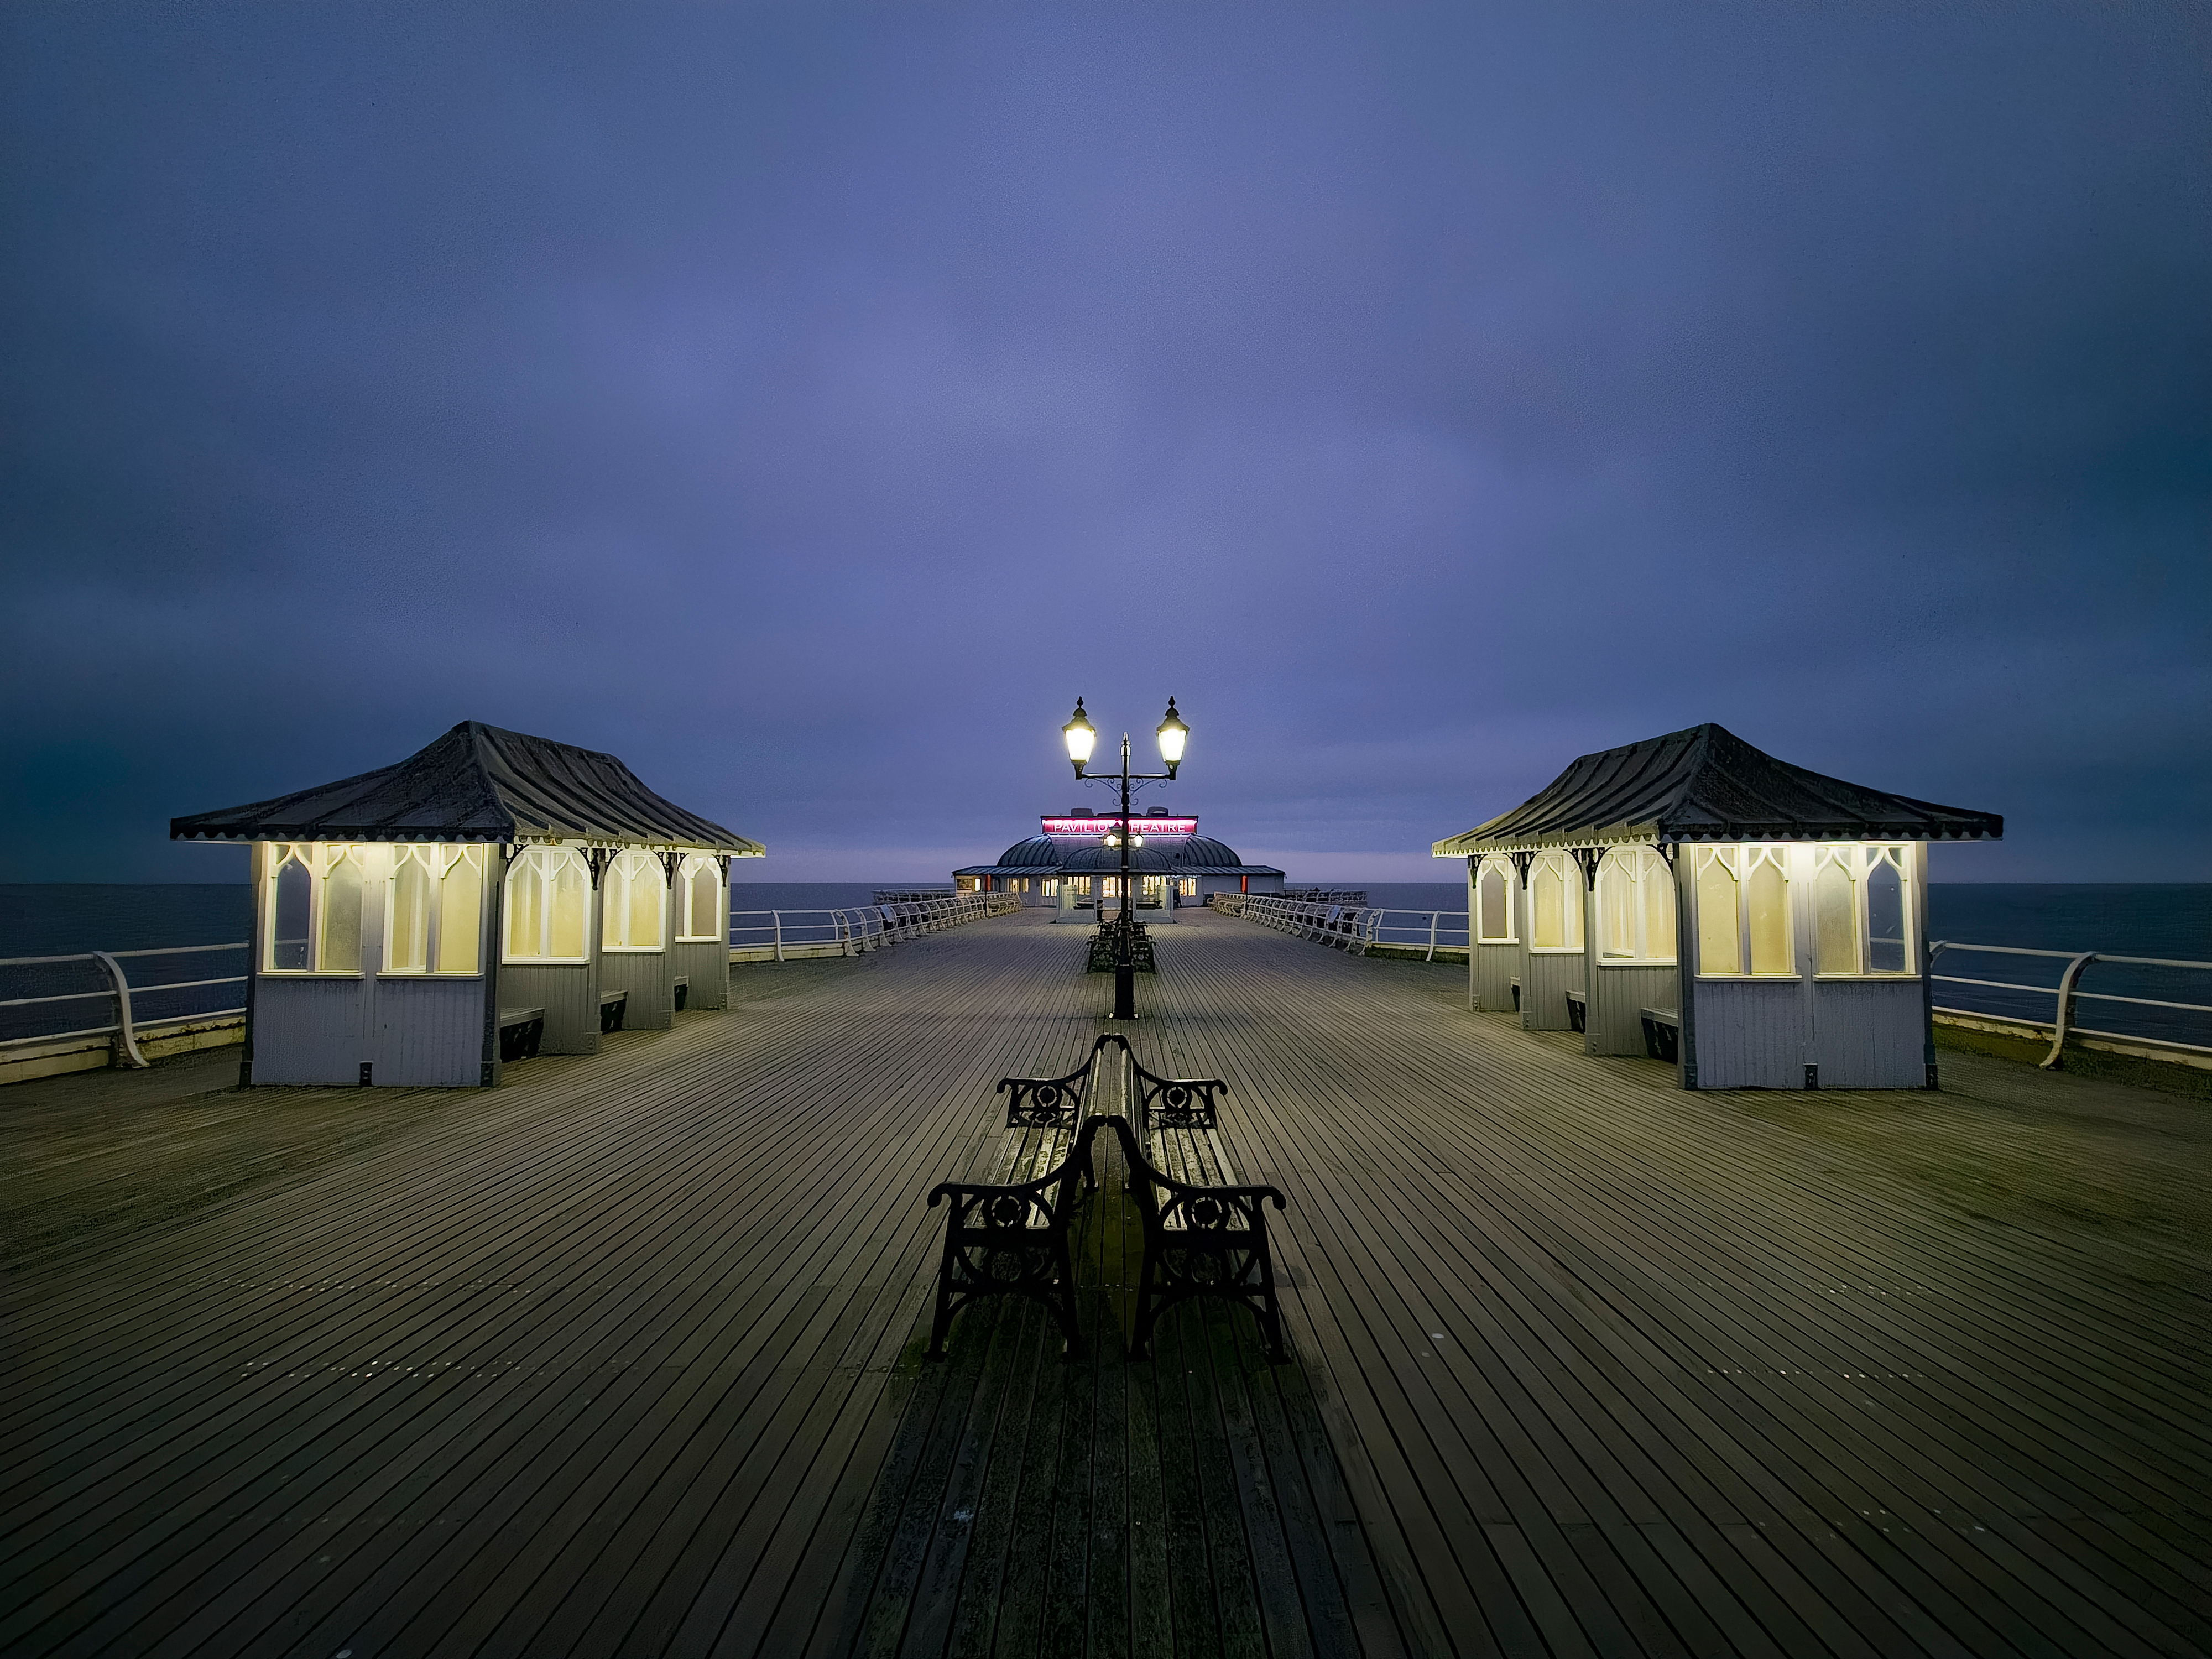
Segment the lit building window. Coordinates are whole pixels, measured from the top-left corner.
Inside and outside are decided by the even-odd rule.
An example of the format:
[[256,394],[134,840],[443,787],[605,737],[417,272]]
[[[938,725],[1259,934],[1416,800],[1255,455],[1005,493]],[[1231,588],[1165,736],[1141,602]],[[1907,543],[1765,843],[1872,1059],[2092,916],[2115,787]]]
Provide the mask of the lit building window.
[[358,974],[362,969],[361,940],[364,881],[360,848],[337,843],[275,843],[269,860],[268,933],[264,950],[264,971]]
[[581,854],[572,848],[532,848],[523,850],[510,866],[507,880],[505,960],[511,963],[580,963],[588,960],[589,871]]
[[1747,959],[1751,975],[1788,976],[1796,973],[1788,868],[1789,847],[1760,845],[1741,848],[1698,848],[1695,853],[1699,972],[1707,975],[1742,975]]
[[1816,971],[1822,976],[1897,974],[1911,972],[1905,871],[1906,848],[1902,846],[1864,844],[1820,848],[1814,886]]
[[665,869],[657,857],[636,849],[626,849],[616,856],[602,875],[602,950],[609,951],[658,951],[663,948],[663,921],[668,892]]
[[1510,944],[1516,940],[1511,899],[1512,869],[1509,860],[1495,857],[1483,858],[1476,882],[1476,901],[1479,915],[1479,941],[1490,944]]
[[473,975],[478,972],[484,850],[480,847],[431,845],[396,848],[388,888],[385,972],[392,974],[426,973]]
[[723,903],[720,865],[714,856],[698,854],[687,854],[678,872],[678,889],[682,908],[678,938],[687,941],[720,941],[725,939],[726,910]]
[[1673,963],[1676,951],[1673,870],[1661,854],[1650,848],[1617,848],[1607,854],[1599,871],[1597,892],[1602,960],[1617,963]]
[[1565,853],[1538,854],[1531,870],[1528,885],[1532,950],[1577,951],[1583,948],[1583,915],[1581,876]]

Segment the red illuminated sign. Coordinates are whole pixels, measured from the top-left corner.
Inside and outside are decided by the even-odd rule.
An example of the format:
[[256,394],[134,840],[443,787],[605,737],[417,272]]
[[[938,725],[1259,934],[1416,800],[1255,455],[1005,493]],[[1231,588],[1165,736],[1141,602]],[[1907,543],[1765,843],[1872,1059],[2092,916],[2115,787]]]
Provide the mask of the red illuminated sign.
[[[1046,817],[1042,819],[1042,833],[1048,836],[1102,836],[1120,829],[1118,817]],[[1198,823],[1195,817],[1152,817],[1132,814],[1131,825],[1133,834],[1194,835]]]

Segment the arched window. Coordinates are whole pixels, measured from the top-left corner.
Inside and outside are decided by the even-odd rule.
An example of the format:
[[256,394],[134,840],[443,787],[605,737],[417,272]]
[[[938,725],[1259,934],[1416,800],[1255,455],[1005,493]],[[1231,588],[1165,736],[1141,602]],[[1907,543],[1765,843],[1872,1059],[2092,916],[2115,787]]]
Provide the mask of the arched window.
[[479,971],[484,848],[476,846],[428,845],[396,848],[388,888],[385,972],[474,975]]
[[1813,886],[1817,972],[1822,976],[1897,974],[1912,972],[1906,882],[1906,848],[1893,845],[1861,844],[1820,848]]
[[1761,847],[1749,850],[1750,867],[1745,881],[1752,975],[1790,975],[1795,971],[1784,848]]
[[1676,955],[1673,870],[1661,854],[1649,848],[1615,848],[1607,854],[1599,871],[1598,894],[1602,959],[1617,963],[1674,963]]
[[602,877],[603,951],[658,951],[664,948],[664,918],[668,894],[665,869],[654,855],[637,849],[626,849],[613,860]]
[[1862,969],[1858,921],[1859,903],[1858,884],[1856,878],[1854,849],[1833,848],[1820,851],[1814,882],[1814,897],[1816,971],[1822,975],[1858,974]]
[[1515,942],[1514,911],[1511,901],[1512,869],[1510,861],[1501,857],[1487,856],[1481,860],[1476,881],[1476,903],[1479,915],[1479,940],[1485,944],[1510,944]]
[[1565,853],[1538,854],[1531,870],[1528,887],[1532,950],[1577,951],[1583,947],[1583,876]]
[[720,864],[714,856],[695,853],[686,856],[678,873],[683,907],[679,939],[691,941],[719,941],[726,938],[726,913],[722,899]]
[[1696,848],[1694,884],[1698,905],[1698,972],[1706,975],[1765,975],[1787,976],[1796,973],[1788,862],[1792,852],[1787,844]]
[[364,880],[361,849],[344,843],[275,843],[268,864],[270,890],[266,900],[269,931],[264,949],[264,971],[357,974],[362,970],[361,942]]
[[1696,848],[1694,887],[1696,896],[1698,944],[1698,972],[1707,975],[1740,975],[1742,971],[1740,895],[1735,848]]
[[535,847],[521,850],[509,867],[507,881],[505,960],[511,963],[573,963],[588,961],[589,870],[581,854],[574,848]]
[[1905,848],[1900,846],[1871,846],[1863,848],[1865,863],[1863,886],[1869,972],[1908,974],[1914,971],[1910,923],[1911,909],[1906,901]]

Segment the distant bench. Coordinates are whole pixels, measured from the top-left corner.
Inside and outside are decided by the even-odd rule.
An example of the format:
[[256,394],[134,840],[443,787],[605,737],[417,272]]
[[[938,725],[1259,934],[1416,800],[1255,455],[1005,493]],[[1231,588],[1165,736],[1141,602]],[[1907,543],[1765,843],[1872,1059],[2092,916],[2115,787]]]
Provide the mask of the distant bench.
[[1648,1057],[1672,1064],[1679,1060],[1680,1018],[1678,1011],[1645,1007],[1638,1011]]
[[1582,1033],[1587,1030],[1587,997],[1583,991],[1577,989],[1568,989],[1565,994],[1567,1000],[1569,1025],[1572,1032]]
[[[1071,1355],[1082,1351],[1067,1236],[1081,1188],[1096,1190],[1090,1143],[1109,1127],[1121,1139],[1144,1224],[1145,1251],[1131,1353],[1146,1356],[1159,1314],[1176,1303],[1202,1295],[1241,1303],[1253,1310],[1273,1362],[1286,1358],[1265,1216],[1267,1202],[1281,1211],[1286,1200],[1274,1187],[1243,1183],[1218,1133],[1218,1100],[1224,1081],[1163,1078],[1141,1066],[1120,1033],[1098,1037],[1084,1067],[1060,1078],[1001,1079],[997,1091],[1009,1096],[1006,1131],[993,1148],[985,1181],[940,1182],[929,1194],[930,1206],[950,1200],[928,1357],[940,1358],[953,1316],[988,1294],[1019,1294],[1043,1303],[1059,1320]],[[1091,1109],[1108,1046],[1118,1046],[1126,1066],[1121,1103],[1133,1104],[1137,1121]]]
[[499,1054],[503,1063],[534,1057],[538,1054],[543,1037],[545,1010],[542,1007],[501,1009],[499,1024]]
[[629,993],[625,990],[602,993],[599,1000],[599,1030],[603,1035],[623,1030]]

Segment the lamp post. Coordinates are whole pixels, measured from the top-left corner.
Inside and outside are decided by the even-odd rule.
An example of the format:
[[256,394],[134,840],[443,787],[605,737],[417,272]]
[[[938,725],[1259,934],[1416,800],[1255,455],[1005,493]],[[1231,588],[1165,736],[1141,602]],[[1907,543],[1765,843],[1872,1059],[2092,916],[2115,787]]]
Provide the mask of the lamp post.
[[[1180,717],[1171,696],[1164,718],[1155,731],[1166,770],[1163,775],[1131,773],[1129,738],[1125,732],[1121,739],[1119,831],[1112,840],[1120,850],[1121,916],[1114,932],[1115,1001],[1112,1019],[1134,1019],[1133,993],[1135,931],[1130,867],[1132,784],[1176,779],[1189,729]],[[1078,780],[1088,780],[1087,766],[1097,738],[1079,698],[1073,716],[1061,729]]]

